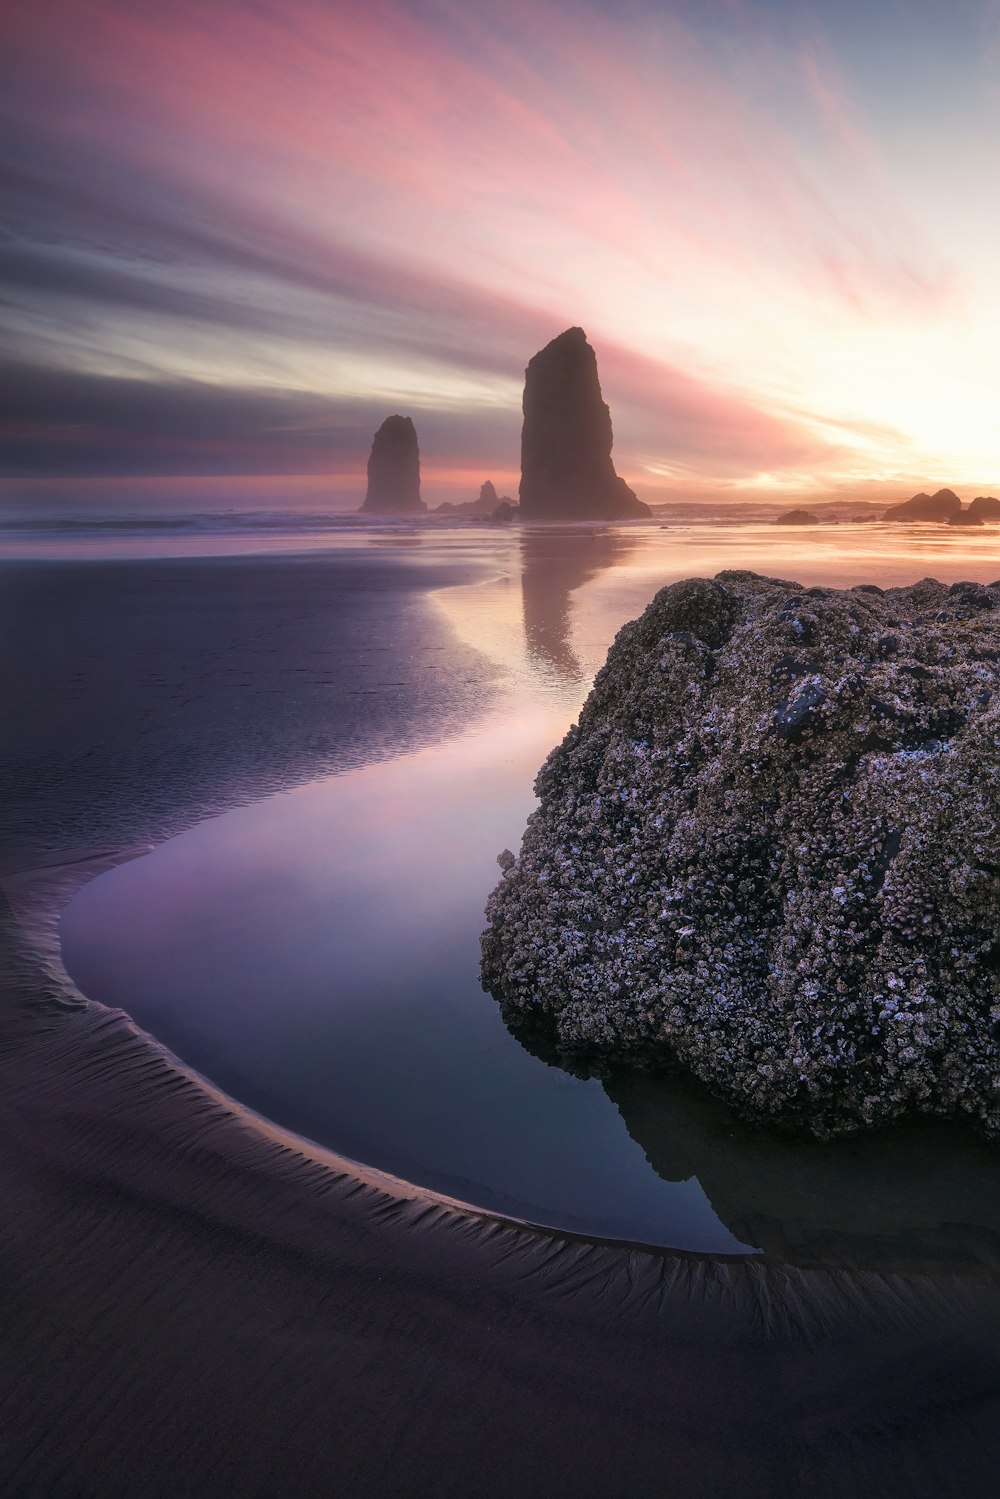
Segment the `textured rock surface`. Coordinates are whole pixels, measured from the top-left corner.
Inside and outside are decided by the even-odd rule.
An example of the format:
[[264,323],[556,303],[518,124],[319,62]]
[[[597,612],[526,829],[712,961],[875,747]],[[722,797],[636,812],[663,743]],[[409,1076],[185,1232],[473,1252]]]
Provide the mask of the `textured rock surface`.
[[651,513],[615,471],[611,455],[613,437],[610,411],[602,396],[595,354],[582,329],[573,327],[560,334],[531,359],[525,373],[523,412],[520,506],[523,520],[647,518]]
[[958,511],[949,516],[947,524],[954,526],[969,526],[976,527],[985,525],[981,514],[974,513],[971,509]]
[[423,514],[427,509],[420,496],[420,474],[417,436],[412,418],[395,415],[386,418],[375,435],[367,467],[368,483],[366,498],[361,508],[362,512],[374,514]]
[[921,492],[907,501],[889,508],[882,516],[882,520],[925,521],[945,521],[961,510],[961,500],[951,489],[942,489],[931,495]]
[[538,772],[540,807],[529,821],[519,856],[501,855],[504,877],[488,900],[482,974],[511,1025],[546,1031],[573,1061],[688,1068],[746,1114],[801,1124],[819,1135],[888,1121],[908,1111],[971,1114],[995,1137],[1000,1131],[1000,879],[1000,665],[1000,585],[922,583],[903,589],[810,589],[745,573],[721,573],[714,581],[690,580],[662,589],[642,617],[621,630],[576,725]]
[[992,496],[978,496],[971,501],[968,513],[985,521],[1000,520],[1000,498]]
[[809,525],[820,524],[820,517],[811,512],[801,509],[793,509],[779,515],[774,523],[781,525]]

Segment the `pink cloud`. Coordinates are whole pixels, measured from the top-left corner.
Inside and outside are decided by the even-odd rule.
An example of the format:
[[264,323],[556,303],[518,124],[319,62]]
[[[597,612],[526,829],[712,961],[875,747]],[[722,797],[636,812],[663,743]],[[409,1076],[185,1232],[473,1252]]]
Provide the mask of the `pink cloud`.
[[[386,355],[415,353],[459,372],[492,371],[515,378],[534,349],[570,322],[583,323],[597,346],[625,468],[657,455],[722,475],[839,464],[857,436],[878,443],[877,433],[840,418],[823,433],[823,411],[781,402],[724,346],[727,326],[767,347],[767,327],[784,372],[823,358],[814,328],[840,316],[935,318],[956,294],[956,280],[888,189],[878,145],[828,58],[804,42],[789,59],[746,6],[731,7],[742,43],[720,59],[692,27],[656,11],[654,23],[582,11],[579,25],[551,6],[503,6],[503,14],[445,5],[418,14],[392,1],[295,0],[271,10],[235,3],[123,6],[64,0],[57,5],[16,7],[10,39],[28,76],[46,70],[50,134],[71,134],[140,182],[187,207],[186,229],[227,241],[233,260],[230,318],[261,338],[259,360],[265,367],[286,308],[289,333]],[[883,424],[886,451],[906,440]]]

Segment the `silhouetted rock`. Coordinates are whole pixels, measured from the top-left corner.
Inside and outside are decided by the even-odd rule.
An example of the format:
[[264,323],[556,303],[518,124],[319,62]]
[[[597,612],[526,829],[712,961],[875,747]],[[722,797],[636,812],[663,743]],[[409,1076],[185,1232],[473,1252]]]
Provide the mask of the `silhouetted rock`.
[[793,509],[780,515],[776,519],[775,524],[800,526],[819,524],[821,519],[815,514],[802,509]]
[[942,489],[931,495],[921,492],[907,501],[887,509],[882,516],[882,520],[921,521],[946,521],[954,514],[961,510],[961,500],[951,489]]
[[482,485],[477,500],[462,502],[444,502],[436,507],[431,513],[437,515],[465,515],[491,518],[499,503],[504,502],[511,504],[510,496],[499,497],[492,481],[487,480]]
[[980,527],[984,525],[984,519],[978,514],[973,513],[971,509],[967,510],[960,510],[949,516],[947,523],[952,526]]
[[368,488],[361,512],[373,514],[399,515],[425,513],[426,507],[420,496],[420,477],[418,442],[412,418],[394,415],[386,418],[375,435],[368,463]]
[[520,494],[522,519],[639,519],[652,515],[648,506],[640,502],[622,478],[616,474],[611,456],[613,437],[610,411],[602,396],[595,353],[581,328],[569,328],[532,357],[525,373]]
[[1000,868],[995,849],[1000,813],[1000,589],[927,580],[907,588],[812,589],[739,571],[690,580],[663,588],[641,618],[621,629],[577,722],[539,770],[538,799],[517,857],[488,901],[482,972],[512,1028],[541,1027],[571,1063],[688,1069],[749,1116],[768,1116],[825,1134],[889,1121],[912,1111],[971,1115],[999,1138]]
[[508,524],[514,521],[518,515],[519,508],[511,503],[508,499],[503,499],[496,507],[489,518],[493,523]]
[[1000,499],[992,496],[979,496],[972,501],[969,507],[969,513],[984,520],[1000,520]]

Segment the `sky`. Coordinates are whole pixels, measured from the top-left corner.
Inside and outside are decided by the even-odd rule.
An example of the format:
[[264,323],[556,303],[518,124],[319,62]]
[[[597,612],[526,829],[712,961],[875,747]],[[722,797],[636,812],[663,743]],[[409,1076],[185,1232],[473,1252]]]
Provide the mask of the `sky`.
[[615,464],[643,498],[879,497],[949,484],[966,496],[1000,489],[1000,0],[675,0],[559,0],[196,0],[6,0],[0,66],[0,500],[9,504],[358,506],[372,432],[393,411],[415,419],[426,500],[473,498],[484,478],[516,491],[524,365],[566,326],[582,325],[595,348],[615,431]]

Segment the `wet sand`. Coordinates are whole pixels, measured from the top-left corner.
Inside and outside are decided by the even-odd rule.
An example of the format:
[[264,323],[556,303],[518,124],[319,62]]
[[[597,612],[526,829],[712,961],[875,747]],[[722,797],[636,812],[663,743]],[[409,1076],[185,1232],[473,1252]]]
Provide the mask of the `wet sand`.
[[[81,1000],[61,972],[54,916],[70,891],[98,867],[228,805],[369,755],[437,736],[479,710],[492,691],[493,668],[453,641],[422,595],[461,571],[371,563],[363,599],[348,595],[337,558],[3,567],[3,866],[0,1130],[3,1432],[0,1438],[0,1493],[32,1499],[274,1495],[925,1495],[993,1493],[1000,1446],[1000,1270],[992,1244],[954,1265],[862,1272],[798,1266],[775,1251],[753,1261],[600,1244],[504,1222],[310,1151],[226,1100],[118,1014]],[[348,679],[293,681],[315,639],[357,643]],[[387,659],[396,697],[383,723],[364,694]],[[441,660],[432,684],[420,662]]]

